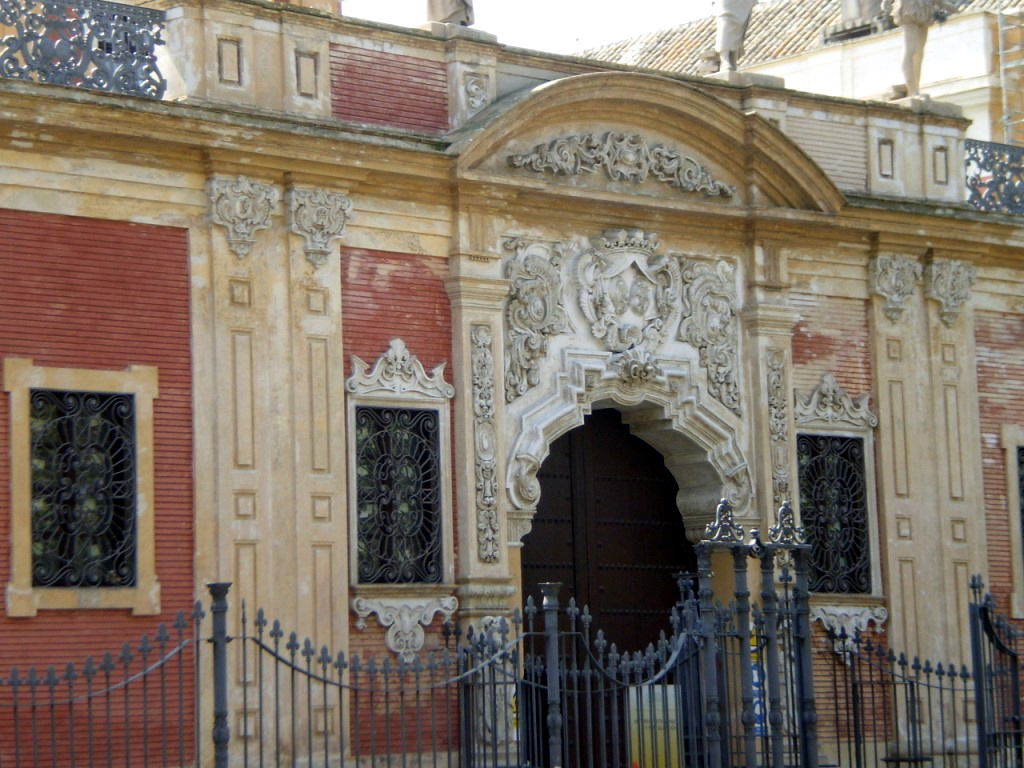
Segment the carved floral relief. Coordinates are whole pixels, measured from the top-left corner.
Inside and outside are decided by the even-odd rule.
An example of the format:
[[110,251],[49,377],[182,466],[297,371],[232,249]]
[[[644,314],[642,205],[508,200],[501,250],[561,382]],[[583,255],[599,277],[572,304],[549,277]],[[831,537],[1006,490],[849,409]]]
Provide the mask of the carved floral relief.
[[878,424],[878,418],[868,407],[870,396],[866,394],[853,398],[838,383],[834,375],[830,373],[825,373],[814,391],[805,396],[796,395],[795,419],[798,425],[815,423],[826,426],[840,424],[862,428],[875,428]]
[[707,372],[709,392],[725,406],[737,415],[741,414],[739,384],[738,345],[739,333],[736,296],[732,266],[726,261],[711,262],[682,257],[682,275],[684,286],[682,297],[683,320],[679,329],[679,338],[698,349],[700,362]]
[[679,151],[660,144],[651,144],[640,135],[615,132],[607,132],[601,135],[589,133],[564,136],[536,146],[531,152],[508,155],[509,166],[539,173],[550,172],[563,176],[574,176],[603,170],[610,181],[627,181],[639,184],[652,177],[672,187],[688,193],[700,193],[707,197],[732,197],[735,193],[734,187],[712,177],[711,171],[694,158]]
[[503,245],[509,254],[506,264],[506,277],[511,281],[511,291],[505,310],[507,342],[505,388],[506,401],[510,402],[522,395],[539,383],[539,363],[547,354],[548,340],[551,336],[567,332],[570,328],[562,300],[562,245],[532,242],[519,238],[508,238]]
[[499,527],[497,505],[496,435],[494,417],[494,367],[491,329],[486,325],[472,325],[471,334],[472,351],[471,356],[473,405],[474,413],[475,475],[478,556],[481,562],[492,563],[499,561]]

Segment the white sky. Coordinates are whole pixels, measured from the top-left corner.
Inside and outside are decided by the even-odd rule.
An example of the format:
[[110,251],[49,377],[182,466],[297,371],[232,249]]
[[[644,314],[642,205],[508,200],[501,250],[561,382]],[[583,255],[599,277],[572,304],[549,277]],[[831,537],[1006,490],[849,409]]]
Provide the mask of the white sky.
[[[627,0],[623,3],[612,0],[474,0],[475,28],[498,36],[499,43],[557,53],[567,53],[678,25],[692,19],[710,14],[712,0]],[[347,16],[404,26],[415,27],[425,23],[427,0],[341,0],[342,13]]]

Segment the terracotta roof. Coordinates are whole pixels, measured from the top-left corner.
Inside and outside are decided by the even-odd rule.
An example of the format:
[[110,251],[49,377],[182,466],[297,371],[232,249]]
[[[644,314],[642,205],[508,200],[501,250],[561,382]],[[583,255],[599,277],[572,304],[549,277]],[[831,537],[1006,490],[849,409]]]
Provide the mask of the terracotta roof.
[[[840,23],[840,0],[762,0],[754,7],[745,44],[745,53],[740,62],[741,68],[808,51],[825,45],[822,33],[825,28]],[[585,51],[579,54],[589,58],[645,68],[674,72],[699,73],[701,54],[714,49],[715,17],[707,17],[674,28],[657,31]],[[1001,0],[969,0],[960,11],[997,10]],[[1005,0],[1005,8],[1024,8],[1024,0]]]

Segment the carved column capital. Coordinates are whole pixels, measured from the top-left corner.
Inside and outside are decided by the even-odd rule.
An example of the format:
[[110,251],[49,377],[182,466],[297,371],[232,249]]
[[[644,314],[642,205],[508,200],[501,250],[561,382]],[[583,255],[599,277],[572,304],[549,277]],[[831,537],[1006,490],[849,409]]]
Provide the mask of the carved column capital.
[[925,270],[926,296],[940,303],[940,318],[945,325],[950,326],[955,322],[963,305],[969,300],[971,290],[976,278],[977,271],[974,266],[959,260],[937,260],[928,264]]
[[905,302],[913,295],[917,283],[921,278],[924,268],[916,259],[887,254],[881,254],[869,262],[869,282],[871,292],[885,299],[884,313],[892,321],[898,320],[904,309]]
[[303,237],[305,241],[305,257],[316,269],[326,262],[329,253],[331,241],[341,236],[350,217],[352,209],[352,201],[346,195],[321,188],[302,188],[293,186],[288,189],[287,197],[288,201],[289,224],[292,232]]
[[272,185],[262,183],[242,175],[235,178],[211,178],[208,182],[207,189],[210,202],[210,217],[213,222],[227,229],[227,238],[230,249],[240,259],[246,257],[255,241],[254,235],[257,230],[269,228],[272,213],[279,199],[279,190]]

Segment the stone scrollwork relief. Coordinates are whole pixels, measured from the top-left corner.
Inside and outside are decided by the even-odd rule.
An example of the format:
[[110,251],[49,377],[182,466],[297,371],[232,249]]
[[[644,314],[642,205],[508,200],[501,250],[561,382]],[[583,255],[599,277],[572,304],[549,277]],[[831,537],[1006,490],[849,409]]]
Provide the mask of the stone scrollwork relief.
[[795,395],[795,416],[797,425],[813,423],[828,425],[840,424],[858,428],[875,428],[878,424],[878,417],[867,408],[871,396],[865,394],[853,399],[838,383],[834,375],[830,373],[825,373],[815,390],[806,396]]
[[445,363],[441,363],[428,375],[416,356],[410,353],[400,338],[390,340],[389,348],[377,361],[372,368],[358,356],[352,355],[353,374],[346,382],[346,390],[354,394],[367,395],[382,392],[397,394],[414,393],[440,399],[451,399],[454,395],[454,387],[443,380]]
[[661,374],[654,355],[679,319],[681,279],[677,263],[667,256],[656,254],[657,236],[638,230],[607,231],[597,246],[583,250],[577,261],[578,303],[592,334],[604,348],[613,353],[611,364],[625,382],[637,383]]
[[777,510],[790,496],[790,477],[788,455],[789,435],[787,410],[788,406],[784,381],[785,352],[777,348],[768,348],[767,353],[767,393],[769,432],[771,445],[773,502]]
[[492,563],[499,561],[499,525],[497,507],[497,481],[495,416],[494,409],[494,366],[491,328],[480,323],[471,327],[471,359],[474,418],[475,470],[478,556],[481,562]]
[[888,613],[885,607],[879,605],[871,606],[839,605],[811,605],[811,620],[820,622],[826,629],[831,631],[834,635],[844,637],[851,641],[868,629],[869,625],[873,623],[877,629],[881,629],[888,618]]
[[541,173],[549,171],[562,176],[574,176],[603,170],[610,181],[627,181],[640,184],[652,177],[684,192],[700,193],[708,197],[733,197],[736,188],[713,178],[711,171],[694,158],[679,151],[660,144],[651,144],[640,135],[615,132],[608,132],[600,135],[590,133],[564,136],[536,146],[531,152],[508,155],[509,166]]
[[247,257],[255,240],[255,231],[269,227],[272,213],[279,200],[279,190],[272,185],[262,183],[244,175],[236,178],[211,178],[208,183],[208,193],[210,201],[210,215],[213,222],[227,229],[227,239],[229,247],[238,258]]
[[487,74],[476,72],[466,72],[463,76],[463,86],[469,115],[471,116],[487,106],[490,101],[489,88],[489,78]]
[[728,262],[719,261],[715,264],[682,256],[682,277],[684,285],[682,296],[683,319],[679,331],[679,338],[698,349],[700,362],[707,372],[709,392],[733,413],[741,415],[739,383],[738,346],[739,333],[733,268]]
[[441,613],[445,621],[449,620],[458,608],[458,599],[453,596],[440,597],[419,599],[414,597],[380,598],[357,597],[353,599],[352,607],[358,618],[356,625],[357,629],[365,629],[367,617],[375,614],[381,626],[387,628],[384,644],[404,662],[411,663],[425,644],[425,627],[429,625],[437,613]]
[[326,262],[330,249],[331,241],[341,236],[350,217],[352,209],[352,201],[345,195],[320,188],[308,188],[290,187],[287,196],[290,228],[292,232],[303,237],[305,241],[305,257],[316,269]]
[[539,378],[539,362],[547,355],[548,337],[570,330],[562,299],[562,285],[561,270],[563,255],[563,244],[534,242],[519,238],[507,238],[502,245],[507,253],[506,276],[512,285],[505,311],[507,351],[506,356],[505,396],[509,403],[538,384]]
[[884,313],[892,321],[897,321],[903,311],[905,302],[913,295],[917,283],[921,278],[924,268],[918,261],[905,257],[883,254],[872,260],[869,265],[870,290],[885,299]]
[[945,325],[950,326],[955,322],[963,305],[969,300],[972,287],[976,278],[977,268],[960,260],[936,260],[927,265],[925,270],[926,296],[940,303],[940,318]]

